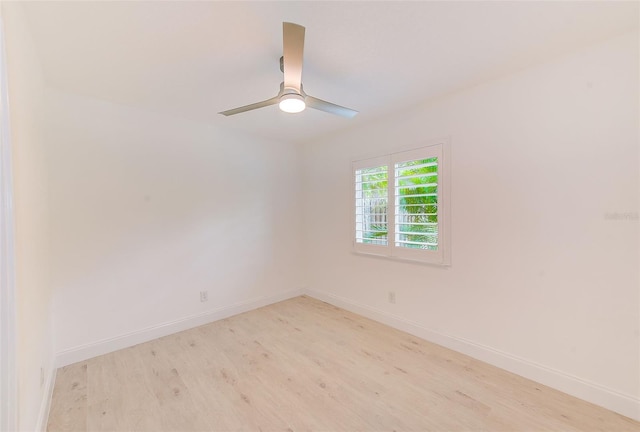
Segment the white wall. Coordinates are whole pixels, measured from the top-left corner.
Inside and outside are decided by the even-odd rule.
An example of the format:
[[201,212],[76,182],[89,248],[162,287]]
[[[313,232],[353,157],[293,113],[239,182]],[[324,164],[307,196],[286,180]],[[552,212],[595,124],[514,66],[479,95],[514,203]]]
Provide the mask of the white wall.
[[[49,280],[49,209],[48,204],[46,150],[42,127],[44,86],[41,69],[33,43],[27,31],[21,5],[2,3],[2,12],[5,28],[8,74],[11,133],[13,158],[15,222],[17,349],[16,358],[18,373],[18,427],[22,430],[34,430],[48,399],[47,390],[53,366],[53,346],[51,330],[51,292]],[[45,376],[44,386],[40,383],[41,366],[44,370]]]
[[[307,247],[309,288],[314,295],[415,331],[444,343],[640,419],[639,359],[638,188],[638,33],[612,39],[553,61],[446,97],[367,126],[308,144],[305,150],[305,228],[305,240]],[[448,135],[452,144],[452,266],[448,268],[419,265],[351,254],[351,160],[418,145]],[[633,212],[630,219],[613,219],[611,214]],[[397,304],[387,303],[387,292],[396,291]]]
[[[300,257],[299,151],[296,146],[249,138],[238,133],[224,132],[208,126],[101,101],[49,90],[47,94],[48,121],[47,131],[51,149],[49,185],[52,203],[52,273],[57,351],[61,354],[61,365],[221,317],[218,311],[238,312],[237,305],[275,300],[301,288]],[[200,290],[208,290],[209,302],[200,303]]]

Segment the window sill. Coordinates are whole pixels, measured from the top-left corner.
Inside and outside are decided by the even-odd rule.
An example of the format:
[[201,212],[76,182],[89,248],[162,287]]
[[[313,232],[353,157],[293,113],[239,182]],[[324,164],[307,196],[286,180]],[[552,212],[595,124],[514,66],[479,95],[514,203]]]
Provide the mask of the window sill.
[[427,266],[447,269],[452,266],[450,262],[435,262],[423,260],[401,257],[385,255],[378,254],[352,250],[351,253],[353,255],[391,261],[402,262],[410,264],[415,264]]

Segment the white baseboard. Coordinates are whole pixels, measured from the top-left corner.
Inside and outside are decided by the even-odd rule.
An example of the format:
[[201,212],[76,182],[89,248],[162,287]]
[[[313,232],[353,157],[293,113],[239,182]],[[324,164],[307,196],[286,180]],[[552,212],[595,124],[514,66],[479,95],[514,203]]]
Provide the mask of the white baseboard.
[[431,342],[464,354],[571,395],[634,419],[640,421],[640,399],[631,395],[624,394],[589,381],[483,345],[461,338],[444,334],[427,328],[407,320],[365,305],[359,304],[351,300],[331,294],[307,289],[304,294],[385,324]]
[[258,297],[223,307],[142,329],[118,336],[71,348],[57,353],[56,358],[56,367],[61,367],[142,343],[161,337],[192,328],[281,301],[304,294],[301,288],[273,295]]
[[50,366],[48,375],[45,381],[45,387],[36,425],[36,432],[44,432],[46,431],[53,393],[57,369]]

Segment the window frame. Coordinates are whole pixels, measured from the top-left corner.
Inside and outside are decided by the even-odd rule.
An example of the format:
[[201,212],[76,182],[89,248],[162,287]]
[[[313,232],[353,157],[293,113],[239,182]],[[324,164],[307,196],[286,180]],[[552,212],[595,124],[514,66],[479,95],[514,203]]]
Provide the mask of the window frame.
[[[352,173],[351,178],[351,218],[352,248],[354,253],[396,260],[410,261],[419,263],[446,266],[450,266],[450,180],[449,157],[450,151],[448,139],[438,139],[420,147],[403,150],[379,156],[353,160],[351,164]],[[397,197],[395,193],[396,178],[395,173],[395,164],[413,160],[433,158],[438,157],[438,223],[438,247],[436,251],[395,246],[397,233],[395,221]],[[360,243],[356,241],[357,222],[356,195],[356,171],[365,168],[377,167],[387,165],[387,245],[380,245]]]

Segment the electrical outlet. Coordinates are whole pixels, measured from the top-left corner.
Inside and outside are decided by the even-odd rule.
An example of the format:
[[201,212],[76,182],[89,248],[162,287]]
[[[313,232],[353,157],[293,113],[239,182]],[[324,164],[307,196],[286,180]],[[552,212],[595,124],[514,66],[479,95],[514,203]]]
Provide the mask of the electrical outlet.
[[45,379],[44,369],[42,366],[40,369],[40,387],[43,387]]
[[389,303],[395,304],[396,302],[396,293],[394,291],[390,291],[388,294],[388,299]]
[[208,291],[200,291],[200,301],[203,302],[207,302],[208,300]]

